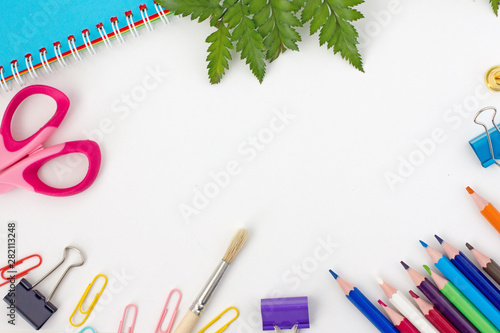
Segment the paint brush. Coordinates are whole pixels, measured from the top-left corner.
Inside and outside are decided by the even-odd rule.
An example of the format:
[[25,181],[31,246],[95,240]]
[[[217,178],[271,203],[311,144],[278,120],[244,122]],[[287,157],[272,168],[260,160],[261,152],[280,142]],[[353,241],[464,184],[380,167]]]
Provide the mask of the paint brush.
[[240,229],[234,237],[224,256],[193,303],[184,317],[174,332],[175,333],[192,333],[193,329],[211,297],[222,278],[224,274],[239,252],[244,244],[248,236],[248,233],[246,229]]

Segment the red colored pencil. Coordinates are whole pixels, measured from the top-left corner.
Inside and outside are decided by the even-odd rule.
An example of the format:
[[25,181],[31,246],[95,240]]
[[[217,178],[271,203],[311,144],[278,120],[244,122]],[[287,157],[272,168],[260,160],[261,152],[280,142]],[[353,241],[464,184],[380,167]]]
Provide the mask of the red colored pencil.
[[400,333],[420,333],[410,321],[388,306],[380,300],[378,300],[378,302],[382,307],[387,314],[391,321]]
[[424,315],[435,327],[439,332],[444,333],[460,333],[435,307],[429,303],[422,299],[415,293],[411,289],[409,292],[411,296],[412,296]]

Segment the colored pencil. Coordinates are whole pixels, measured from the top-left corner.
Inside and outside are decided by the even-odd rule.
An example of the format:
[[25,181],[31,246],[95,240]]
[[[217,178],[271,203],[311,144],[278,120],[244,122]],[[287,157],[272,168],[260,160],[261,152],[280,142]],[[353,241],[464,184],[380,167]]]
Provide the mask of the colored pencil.
[[455,287],[453,283],[442,277],[431,270],[428,266],[424,265],[424,267],[429,273],[440,291],[463,313],[466,318],[470,320],[481,333],[496,333],[500,332],[496,328],[463,294]]
[[402,261],[401,263],[418,289],[424,294],[445,317],[462,333],[480,333],[471,322],[463,316],[463,314],[447,299],[431,281],[415,270],[411,268],[405,263]]
[[411,302],[402,292],[396,289],[382,280],[378,279],[379,284],[387,297],[393,306],[404,316],[422,333],[439,333],[436,329],[424,316]]
[[419,297],[416,293],[410,290],[410,294],[414,299],[420,309],[426,318],[439,332],[444,333],[460,333],[436,308],[432,305]]
[[436,239],[440,242],[445,252],[453,264],[476,286],[499,310],[500,308],[500,291],[478,268],[460,251],[452,246],[436,235]]
[[399,332],[404,333],[420,333],[415,327],[408,319],[404,317],[388,306],[380,300],[378,300],[378,302],[382,307],[387,314],[390,319]]
[[499,265],[492,259],[475,249],[468,243],[465,244],[474,256],[484,271],[494,280],[499,284],[500,284],[500,265]]
[[500,233],[500,212],[490,203],[476,193],[469,187],[465,188],[471,196],[481,213],[494,228]]
[[341,278],[334,272],[330,270],[331,275],[333,276],[343,291],[347,298],[380,332],[385,333],[397,333],[399,332],[392,323],[361,293],[361,291]]
[[447,257],[429,246],[425,243],[421,241],[422,245],[431,258],[434,264],[444,275],[448,279],[464,294],[471,303],[475,305],[490,322],[498,329],[500,329],[500,311],[469,281],[451,262]]

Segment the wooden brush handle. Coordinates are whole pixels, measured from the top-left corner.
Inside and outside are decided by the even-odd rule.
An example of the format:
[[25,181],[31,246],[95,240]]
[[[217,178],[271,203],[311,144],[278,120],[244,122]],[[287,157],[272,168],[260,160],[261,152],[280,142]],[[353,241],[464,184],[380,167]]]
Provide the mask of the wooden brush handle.
[[195,326],[199,318],[200,317],[190,311],[188,311],[179,324],[175,330],[174,333],[192,333]]

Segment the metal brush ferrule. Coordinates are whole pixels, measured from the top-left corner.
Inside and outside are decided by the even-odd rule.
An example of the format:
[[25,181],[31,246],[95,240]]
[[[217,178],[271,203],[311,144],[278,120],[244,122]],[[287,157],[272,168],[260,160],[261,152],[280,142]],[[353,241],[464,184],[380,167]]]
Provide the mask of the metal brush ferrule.
[[225,272],[230,265],[222,259],[208,280],[204,287],[195,300],[189,309],[194,313],[199,316],[204,309],[223,276]]

